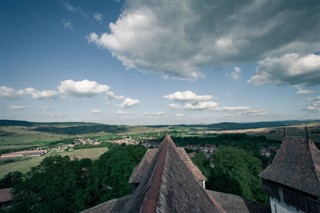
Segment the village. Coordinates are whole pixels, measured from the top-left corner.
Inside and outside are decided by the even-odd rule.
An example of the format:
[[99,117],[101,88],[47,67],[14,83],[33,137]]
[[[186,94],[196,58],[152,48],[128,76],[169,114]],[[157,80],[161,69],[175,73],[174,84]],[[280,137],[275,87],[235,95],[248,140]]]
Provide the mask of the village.
[[[96,146],[101,145],[101,142],[95,139],[87,138],[77,138],[70,144],[61,144],[56,147],[49,148],[43,147],[31,150],[25,150],[3,154],[0,156],[0,160],[4,160],[12,158],[23,157],[36,157],[48,154],[54,151],[61,152],[68,151],[72,151],[75,147],[85,145]],[[126,136],[121,139],[114,140],[110,140],[109,142],[121,145],[125,144],[126,145],[141,145],[149,149],[154,149],[158,148],[159,144],[153,137],[144,137],[134,138],[130,136]],[[185,146],[182,146],[189,154],[191,158],[198,152],[203,152],[208,159],[217,149],[216,145],[211,144],[199,145],[190,144]],[[271,147],[260,147],[260,155],[263,156],[270,157],[271,153],[275,153],[279,150],[275,147],[269,146]]]

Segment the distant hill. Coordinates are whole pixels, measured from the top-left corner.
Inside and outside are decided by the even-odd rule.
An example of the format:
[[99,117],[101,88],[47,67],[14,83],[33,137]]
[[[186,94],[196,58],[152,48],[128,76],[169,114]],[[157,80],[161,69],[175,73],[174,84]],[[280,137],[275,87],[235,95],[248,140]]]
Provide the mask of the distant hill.
[[227,122],[214,124],[206,125],[205,126],[211,129],[220,130],[228,130],[247,129],[263,128],[274,127],[289,126],[293,125],[306,124],[312,122],[316,122],[314,121],[303,121],[296,120],[292,121],[277,121],[263,122],[243,123],[237,123]]
[[[232,130],[247,129],[266,128],[275,127],[288,126],[306,124],[314,122],[319,122],[320,120],[293,120],[289,121],[273,121],[259,122],[243,123],[229,122],[225,122],[213,124],[208,124],[188,125],[176,125],[179,126],[188,127],[192,127],[197,128],[195,127],[207,128],[210,130]],[[160,125],[158,127],[162,127],[164,126]],[[157,127],[156,125],[152,127]]]
[[0,120],[0,126],[24,126],[28,127],[33,126],[33,124],[35,123],[26,121],[14,120]]
[[[73,135],[80,134],[84,134],[102,132],[107,132],[114,133],[125,132],[129,130],[131,126],[119,125],[112,125],[92,123],[76,122],[50,122],[46,123],[40,122],[33,122],[14,120],[0,120],[0,126],[19,126],[30,127],[30,130],[37,131],[53,133],[64,134],[69,134]],[[287,126],[312,123],[313,122],[319,122],[320,120],[293,120],[289,121],[278,121],[256,122],[247,123],[225,122],[213,124],[207,124],[187,125],[183,124],[179,125],[149,125],[146,127],[159,128],[165,128],[170,126],[174,129],[176,127],[182,127],[205,128],[209,130],[235,130],[246,129],[265,128]]]
[[56,127],[52,126],[42,127],[37,127],[32,130],[36,131],[45,132],[61,134],[67,134],[72,135],[85,134],[103,132],[118,133],[127,131],[127,128],[124,126],[107,125],[101,124],[95,124],[93,125],[81,125],[65,127]]
[[115,133],[124,132],[128,129],[124,126],[111,125],[91,123],[77,122],[50,122],[46,123],[40,122],[32,122],[16,120],[0,120],[0,126],[17,126],[30,127],[30,131],[35,131],[51,133],[62,134],[74,135],[83,134],[96,133],[100,132]]

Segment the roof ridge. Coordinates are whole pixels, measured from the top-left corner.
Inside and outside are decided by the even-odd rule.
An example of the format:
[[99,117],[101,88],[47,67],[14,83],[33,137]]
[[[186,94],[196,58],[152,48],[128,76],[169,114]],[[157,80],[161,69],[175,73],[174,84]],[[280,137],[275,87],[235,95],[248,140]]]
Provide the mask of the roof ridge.
[[156,212],[157,205],[158,199],[159,201],[161,181],[164,167],[167,150],[168,140],[168,139],[167,135],[164,139],[162,144],[159,150],[159,154],[157,157],[157,163],[152,174],[151,178],[144,201],[143,202],[140,209],[140,212],[145,213]]
[[311,154],[311,157],[314,168],[314,172],[317,180],[318,180],[319,185],[320,183],[320,165],[316,164],[317,159],[316,161],[314,154],[315,156],[316,152],[315,154],[312,148],[315,148],[319,153],[317,154],[320,154],[320,152],[317,148],[313,141],[309,139],[308,138],[307,144],[308,142],[308,147]]

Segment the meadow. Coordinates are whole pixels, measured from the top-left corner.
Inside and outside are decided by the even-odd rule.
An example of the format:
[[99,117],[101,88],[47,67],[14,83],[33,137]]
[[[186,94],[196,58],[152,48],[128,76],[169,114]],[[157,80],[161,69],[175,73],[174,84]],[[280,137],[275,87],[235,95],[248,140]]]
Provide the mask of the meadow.
[[0,179],[10,172],[18,171],[22,173],[24,173],[28,172],[31,168],[36,166],[45,158],[51,156],[59,155],[62,156],[69,156],[71,159],[76,158],[81,159],[85,158],[89,158],[93,160],[95,160],[99,158],[99,156],[108,151],[108,148],[104,147],[103,147],[98,148],[82,149],[77,150],[67,151],[61,151],[59,152],[55,150],[53,150],[49,153],[45,155],[37,157],[27,158],[26,160],[14,162],[2,165],[1,164],[0,175]]

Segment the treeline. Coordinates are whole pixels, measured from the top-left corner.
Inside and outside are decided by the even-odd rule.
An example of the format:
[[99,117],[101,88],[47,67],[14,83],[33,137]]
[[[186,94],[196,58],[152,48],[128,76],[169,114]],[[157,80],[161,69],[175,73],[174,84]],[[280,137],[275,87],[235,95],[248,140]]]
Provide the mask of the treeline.
[[205,157],[203,153],[199,152],[192,160],[208,179],[206,185],[206,189],[222,192],[238,195],[253,200],[265,203],[267,203],[267,195],[263,192],[262,185],[262,179],[258,176],[262,169],[262,161],[258,158],[247,152],[245,150],[234,147],[221,147],[209,159]]
[[247,151],[254,152],[259,151],[261,147],[275,146],[279,148],[281,141],[269,139],[265,136],[261,135],[260,136],[254,135],[249,135],[240,133],[238,134],[216,134],[210,135],[190,137],[186,136],[187,137],[172,137],[172,138],[178,146],[194,145],[198,145],[203,146],[207,144],[216,145],[217,147],[222,146],[231,146],[241,148]]
[[132,145],[124,146],[116,145],[111,148],[96,161],[92,161],[89,159],[76,159],[72,160],[67,156],[63,157],[59,156],[47,157],[40,164],[24,175],[18,172],[10,173],[3,178],[0,182],[2,188],[13,186],[13,200],[12,207],[5,211],[10,212],[78,212],[114,198],[121,197],[131,193],[131,186],[128,182],[130,176],[133,169],[140,161],[147,149],[141,146]]
[[75,135],[85,134],[103,132],[115,133],[126,132],[127,128],[124,126],[109,125],[99,124],[94,124],[90,125],[83,125],[64,127],[47,126],[45,127],[37,127],[32,129],[33,131],[37,131],[44,132],[60,134]]

